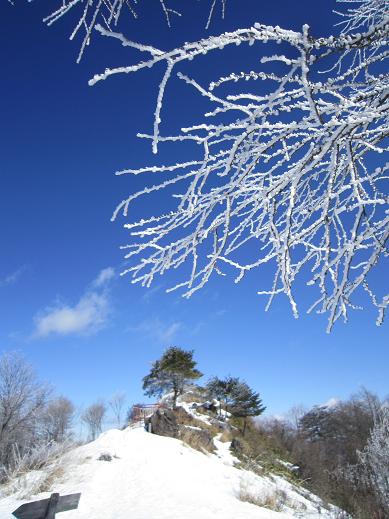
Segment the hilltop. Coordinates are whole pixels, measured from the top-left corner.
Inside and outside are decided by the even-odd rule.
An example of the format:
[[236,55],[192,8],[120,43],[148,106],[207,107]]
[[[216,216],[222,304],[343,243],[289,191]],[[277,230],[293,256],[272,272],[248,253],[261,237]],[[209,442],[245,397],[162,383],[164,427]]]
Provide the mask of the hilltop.
[[[223,434],[217,434],[213,439],[215,448],[213,453],[199,452],[178,439],[151,434],[138,424],[122,430],[113,429],[102,434],[97,440],[74,449],[63,456],[57,472],[52,478],[46,492],[38,492],[45,477],[44,470],[27,474],[13,485],[13,494],[0,501],[0,518],[11,519],[11,512],[24,502],[46,497],[53,491],[63,494],[82,492],[78,510],[62,514],[63,519],[263,519],[291,519],[296,517],[310,519],[334,519],[336,510],[325,506],[321,500],[298,485],[293,484],[280,476],[269,474],[261,476],[243,468],[230,451],[231,442],[221,440]],[[210,416],[195,411],[190,404],[182,402],[183,407],[196,419],[196,426],[185,426],[198,431],[201,420],[207,428]]]

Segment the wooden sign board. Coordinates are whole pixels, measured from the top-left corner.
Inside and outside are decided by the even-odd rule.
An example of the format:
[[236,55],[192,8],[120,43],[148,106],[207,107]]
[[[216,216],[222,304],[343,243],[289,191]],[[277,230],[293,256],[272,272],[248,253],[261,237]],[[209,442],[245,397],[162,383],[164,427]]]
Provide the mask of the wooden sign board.
[[12,513],[18,519],[54,519],[56,513],[77,509],[81,495],[80,493],[62,496],[56,493],[53,493],[50,498],[29,503],[25,503]]

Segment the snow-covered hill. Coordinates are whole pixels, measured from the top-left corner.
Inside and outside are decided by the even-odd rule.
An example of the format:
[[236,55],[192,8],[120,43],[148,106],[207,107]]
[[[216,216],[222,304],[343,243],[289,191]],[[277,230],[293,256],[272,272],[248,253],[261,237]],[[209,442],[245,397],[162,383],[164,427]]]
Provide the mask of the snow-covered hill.
[[[95,441],[71,451],[66,456],[63,474],[54,480],[50,490],[63,494],[82,492],[78,510],[64,513],[57,516],[66,519],[291,519],[295,517],[310,519],[334,519],[333,512],[323,509],[318,498],[298,489],[279,477],[272,478],[262,477],[233,466],[234,460],[229,450],[229,444],[216,440],[217,453],[206,455],[192,449],[176,439],[149,434],[142,428],[128,428],[122,431],[111,430],[103,434]],[[11,512],[24,502],[46,497],[51,493],[44,493],[21,500],[17,493],[0,500],[0,519],[11,519]],[[271,502],[275,495],[283,495],[285,503],[280,513],[240,500],[239,497],[248,496]],[[98,456],[106,452],[113,456],[112,461],[100,461]]]

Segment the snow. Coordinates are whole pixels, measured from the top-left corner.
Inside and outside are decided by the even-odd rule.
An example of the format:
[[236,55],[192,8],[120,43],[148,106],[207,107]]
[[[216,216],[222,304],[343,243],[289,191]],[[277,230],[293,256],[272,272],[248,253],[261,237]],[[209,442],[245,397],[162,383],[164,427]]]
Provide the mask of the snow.
[[333,397],[327,401],[319,406],[320,407],[326,408],[330,408],[330,409],[335,407],[340,403],[340,399]]
[[186,425],[182,426],[188,429],[200,431],[203,429],[200,427],[188,425]]
[[[329,519],[331,515],[324,510],[319,514],[316,506],[293,489],[289,483],[279,477],[277,482],[288,495],[288,500],[298,502],[296,510],[289,509],[284,512],[276,512],[239,500],[238,495],[243,487],[257,494],[273,492],[276,487],[275,481],[234,467],[234,460],[229,451],[229,444],[221,442],[219,437],[215,439],[217,455],[205,455],[190,448],[178,440],[150,434],[140,428],[128,428],[122,431],[111,430],[103,434],[95,441],[72,451],[65,456],[64,474],[55,481],[50,491],[23,500],[16,494],[0,500],[0,519],[11,519],[11,513],[24,502],[45,498],[53,491],[63,494],[81,492],[79,509],[64,513],[64,519],[229,519],[290,519],[294,517]],[[97,460],[102,453],[110,453],[113,457],[111,462]],[[301,515],[296,511],[305,507],[306,511]]]
[[183,408],[185,411],[196,419],[206,424],[211,425],[211,419],[209,415],[200,413],[195,410],[197,409],[192,406],[195,404],[200,405],[196,402],[187,402],[179,401],[179,406]]
[[227,465],[232,466],[239,463],[239,459],[232,455],[230,450],[231,442],[222,442],[220,439],[222,435],[221,433],[214,438],[214,442],[217,452],[217,456],[222,460],[223,464]]
[[[200,402],[192,401],[194,402],[186,402],[179,398],[177,401],[178,406],[182,407],[186,412],[198,420],[202,421],[202,422],[210,425],[217,420],[221,425],[227,421],[231,417],[231,413],[221,408],[221,404],[219,400],[213,399],[212,401]],[[206,404],[213,404],[217,409],[221,419],[216,416],[212,419],[209,415],[198,412],[197,409],[202,408]]]
[[299,468],[298,466],[280,459],[277,459],[277,462],[286,468],[291,472],[294,472],[298,470]]

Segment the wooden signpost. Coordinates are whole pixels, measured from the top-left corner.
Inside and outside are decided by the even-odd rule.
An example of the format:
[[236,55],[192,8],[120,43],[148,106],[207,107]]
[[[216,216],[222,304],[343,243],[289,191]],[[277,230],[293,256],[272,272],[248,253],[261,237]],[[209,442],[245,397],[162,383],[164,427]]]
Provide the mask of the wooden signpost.
[[50,498],[21,505],[18,509],[13,512],[14,517],[18,519],[55,519],[56,513],[77,509],[81,495],[80,493],[63,496],[61,496],[57,493],[53,493]]

